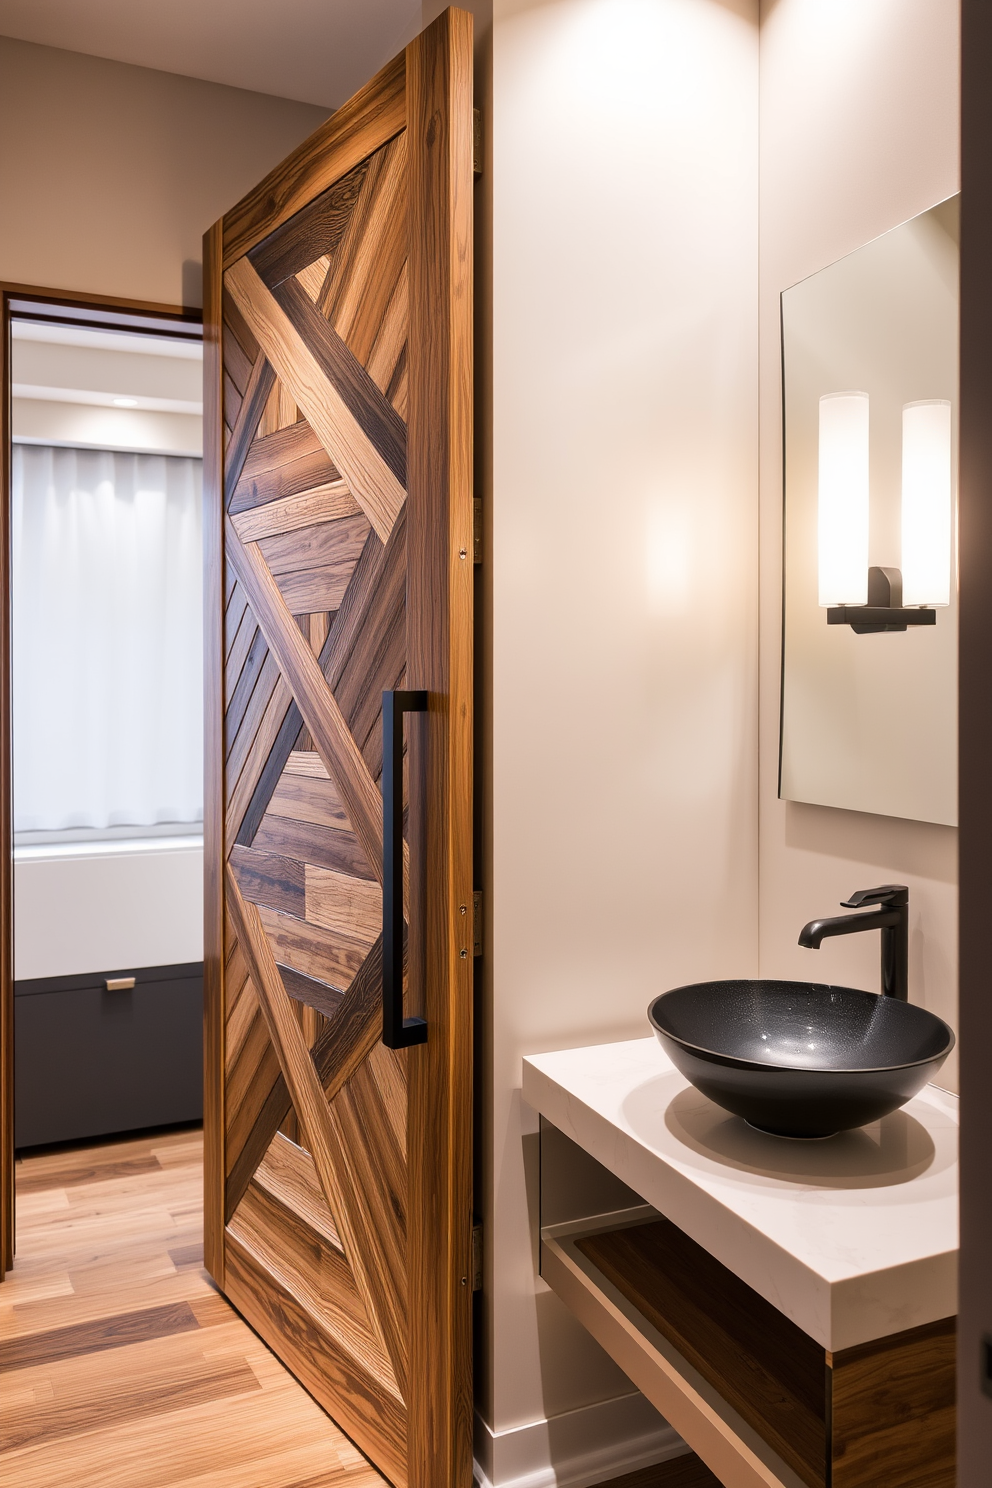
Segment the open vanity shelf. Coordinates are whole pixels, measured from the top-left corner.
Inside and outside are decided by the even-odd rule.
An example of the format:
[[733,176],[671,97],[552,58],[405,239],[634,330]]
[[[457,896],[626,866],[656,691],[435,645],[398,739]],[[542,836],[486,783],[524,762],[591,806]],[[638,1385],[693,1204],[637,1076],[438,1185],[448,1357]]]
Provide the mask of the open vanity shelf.
[[750,1132],[687,1086],[653,1039],[531,1057],[525,1063],[524,1098],[542,1114],[542,1277],[727,1488],[952,1488],[954,1481],[955,1392],[956,1114],[954,1099],[932,1088],[878,1126],[821,1144],[794,1146]]

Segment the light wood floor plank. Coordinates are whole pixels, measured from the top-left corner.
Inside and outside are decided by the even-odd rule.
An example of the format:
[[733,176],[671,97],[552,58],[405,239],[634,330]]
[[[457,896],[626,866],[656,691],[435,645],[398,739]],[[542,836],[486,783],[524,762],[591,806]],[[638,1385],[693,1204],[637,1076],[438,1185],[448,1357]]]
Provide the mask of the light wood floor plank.
[[38,1155],[18,1162],[18,1255],[0,1291],[0,1481],[24,1488],[190,1488],[386,1488],[384,1481],[219,1294],[202,1267],[202,1143],[198,1132],[185,1131]]

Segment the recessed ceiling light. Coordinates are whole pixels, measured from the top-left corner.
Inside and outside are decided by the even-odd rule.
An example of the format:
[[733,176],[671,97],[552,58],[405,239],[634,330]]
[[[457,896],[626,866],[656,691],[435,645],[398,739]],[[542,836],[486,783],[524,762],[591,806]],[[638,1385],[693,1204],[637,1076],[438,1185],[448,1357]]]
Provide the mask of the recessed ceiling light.
[[138,399],[130,397],[116,397],[112,400],[115,407],[130,408],[137,407]]

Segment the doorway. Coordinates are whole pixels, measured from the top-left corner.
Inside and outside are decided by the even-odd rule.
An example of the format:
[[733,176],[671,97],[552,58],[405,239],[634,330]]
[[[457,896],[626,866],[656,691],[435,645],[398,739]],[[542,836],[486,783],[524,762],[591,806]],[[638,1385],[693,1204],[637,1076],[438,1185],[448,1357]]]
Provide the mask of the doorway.
[[4,1052],[16,1031],[4,1131],[4,1217],[15,1262],[0,1291],[0,1469],[39,1484],[103,1485],[109,1460],[127,1480],[291,1483],[310,1479],[380,1488],[366,1461],[214,1289],[202,1266],[202,930],[201,339],[199,318],[156,307],[102,307],[21,291],[5,304],[5,501],[0,546],[13,604],[2,663],[4,766],[4,942],[14,929],[4,984]]
[[170,307],[101,302],[15,287],[3,290],[4,410],[0,559],[11,605],[4,617],[0,781],[0,896],[4,1082],[2,1149],[3,1269],[11,1264],[15,1245],[14,1152],[199,1119],[202,1113],[202,702],[202,331],[199,314]]

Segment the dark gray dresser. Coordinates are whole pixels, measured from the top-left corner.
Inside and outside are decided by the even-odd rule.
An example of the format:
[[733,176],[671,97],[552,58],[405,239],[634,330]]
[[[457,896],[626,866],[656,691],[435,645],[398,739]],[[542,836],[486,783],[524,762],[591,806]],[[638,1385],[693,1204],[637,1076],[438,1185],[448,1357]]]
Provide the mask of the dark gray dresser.
[[202,1119],[202,962],[159,967],[127,968],[104,973],[15,982],[15,1144],[17,1149]]

